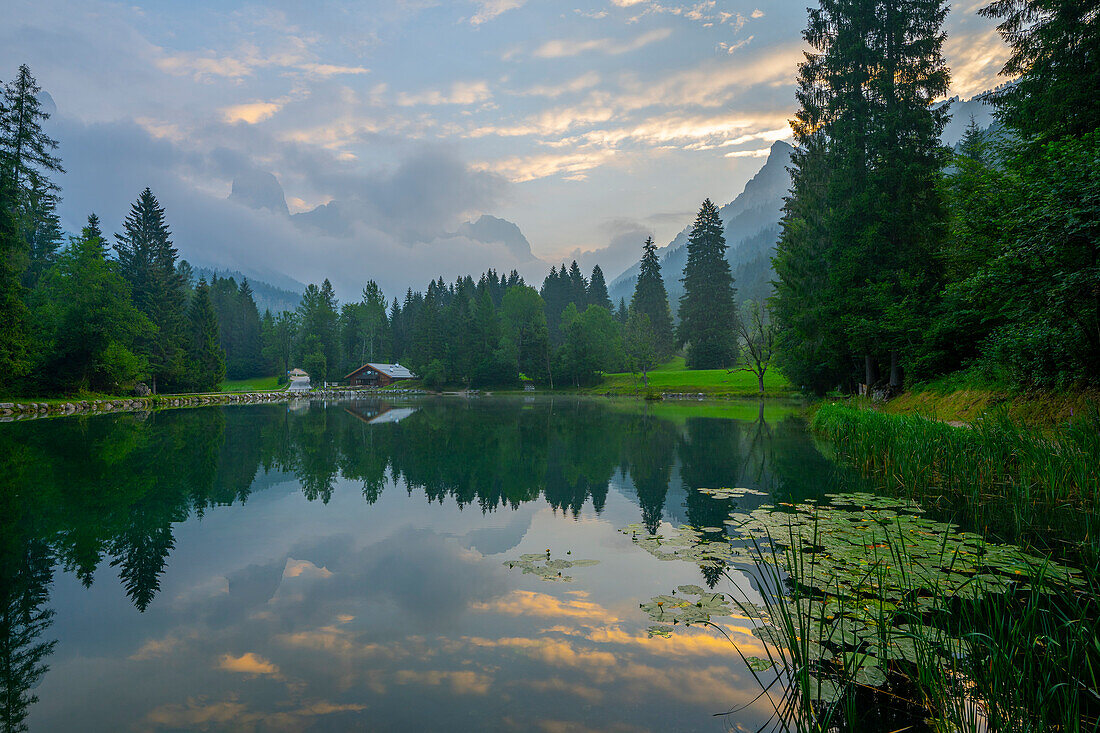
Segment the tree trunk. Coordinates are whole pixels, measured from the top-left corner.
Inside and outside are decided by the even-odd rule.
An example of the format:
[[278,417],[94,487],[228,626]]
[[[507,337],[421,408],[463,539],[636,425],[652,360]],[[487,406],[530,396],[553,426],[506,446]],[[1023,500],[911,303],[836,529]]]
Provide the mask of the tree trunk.
[[878,380],[878,368],[877,361],[869,354],[865,356],[865,382],[869,395],[873,386]]
[[903,382],[903,376],[902,369],[899,363],[898,354],[897,350],[891,350],[890,355],[890,388],[900,390]]
[[765,389],[764,388],[764,373],[762,372],[757,373],[758,378],[759,394],[763,397]]

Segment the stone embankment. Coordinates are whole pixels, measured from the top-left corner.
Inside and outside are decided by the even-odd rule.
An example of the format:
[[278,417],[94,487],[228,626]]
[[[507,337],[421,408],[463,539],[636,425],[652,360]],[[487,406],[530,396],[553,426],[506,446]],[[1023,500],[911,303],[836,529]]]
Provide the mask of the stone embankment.
[[53,402],[0,402],[0,422],[60,416],[122,412],[137,412],[176,408],[222,405],[271,403],[315,399],[327,399],[370,396],[387,396],[421,394],[420,390],[372,390],[326,389],[322,390],[242,393],[220,393],[185,395],[164,395],[152,397],[128,397],[109,399],[96,399]]

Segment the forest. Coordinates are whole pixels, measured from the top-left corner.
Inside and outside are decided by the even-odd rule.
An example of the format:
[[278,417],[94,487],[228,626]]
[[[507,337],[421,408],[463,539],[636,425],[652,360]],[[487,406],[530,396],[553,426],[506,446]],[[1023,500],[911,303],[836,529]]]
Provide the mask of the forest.
[[738,307],[718,208],[704,200],[692,227],[675,323],[653,239],[641,244],[641,269],[631,302],[612,303],[599,265],[587,277],[574,262],[553,267],[536,290],[514,271],[429,280],[426,288],[390,298],[366,277],[361,299],[340,303],[329,280],[308,286],[296,310],[259,313],[248,281],[214,276],[209,282],[177,255],[166,212],[150,189],[141,191],[112,242],[91,213],[79,235],[65,235],[57,218],[60,190],[50,177],[64,170],[37,96],[40,88],[25,64],[3,88],[0,118],[0,367],[7,376],[3,391],[24,395],[215,390],[222,380],[276,374],[301,366],[319,383],[336,381],[365,362],[403,362],[429,386],[517,386],[524,381],[555,388],[596,385],[606,372],[645,372],[681,353],[688,369],[743,368],[760,373],[772,364],[805,393],[900,388],[949,376],[961,383],[1056,389],[1086,387],[1100,380],[1100,182],[1098,38],[1095,12],[1080,4],[999,0],[980,12],[996,20],[1011,54],[1003,72],[1012,81],[987,94],[997,121],[985,130],[972,123],[957,150],[941,145],[951,75],[943,56],[945,3],[901,4],[884,17],[878,4],[822,0],[802,35],[812,50],[799,67],[792,183],[772,264],[775,274],[771,298]]

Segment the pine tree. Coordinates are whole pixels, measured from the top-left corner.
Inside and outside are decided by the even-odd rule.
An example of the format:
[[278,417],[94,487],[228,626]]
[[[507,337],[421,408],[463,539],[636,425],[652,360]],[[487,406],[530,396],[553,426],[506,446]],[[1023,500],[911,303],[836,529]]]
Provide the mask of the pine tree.
[[176,267],[177,252],[171,241],[164,210],[150,189],[146,188],[133,205],[123,224],[124,233],[115,235],[120,272],[130,285],[134,304],[156,327],[156,334],[138,342],[138,352],[147,358],[155,393],[158,383],[166,389],[179,388],[186,379],[183,373],[182,350],[186,341],[185,286]]
[[688,345],[687,366],[693,369],[707,369],[733,366],[737,359],[735,292],[728,262],[725,257],[726,246],[722,222],[717,208],[708,198],[703,203],[694,223],[687,245],[688,257],[682,280],[685,290],[680,300],[678,342]]
[[[658,255],[652,237],[648,237],[644,244],[639,273],[630,307],[630,313],[635,311],[647,315],[649,327],[653,330],[653,341],[657,354],[657,358],[664,360],[671,356],[674,346],[673,326],[667,292],[663,280]],[[620,303],[620,319],[629,317],[625,311],[625,303]]]
[[621,297],[618,307],[615,314],[617,320],[624,325],[629,321],[629,310],[625,301],[625,298]]
[[195,289],[189,312],[190,339],[186,350],[187,358],[187,380],[191,388],[197,391],[214,391],[225,376],[225,355],[219,343],[219,331],[216,313],[211,299],[209,285],[201,278]]
[[32,188],[24,191],[19,215],[20,235],[27,245],[28,265],[23,274],[23,283],[28,290],[32,290],[46,271],[56,262],[57,254],[62,242],[62,232],[59,218],[56,211],[59,201],[58,197],[50,187],[35,179]]
[[603,272],[598,263],[593,269],[587,292],[587,304],[598,305],[612,311],[613,307],[608,291]]

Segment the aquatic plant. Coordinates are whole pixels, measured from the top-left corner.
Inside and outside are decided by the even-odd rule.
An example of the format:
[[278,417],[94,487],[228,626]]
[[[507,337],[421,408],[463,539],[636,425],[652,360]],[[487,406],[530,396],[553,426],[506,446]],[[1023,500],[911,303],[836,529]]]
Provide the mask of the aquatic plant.
[[[728,542],[708,541],[698,528],[684,527],[670,536],[632,534],[636,544],[663,559],[734,563],[747,574],[763,599],[762,607],[746,602],[747,593],[728,572],[736,594],[709,594],[702,606],[680,596],[659,596],[641,607],[655,623],[649,634],[660,635],[679,623],[713,624],[709,616],[740,615],[753,621],[752,633],[765,642],[766,659],[741,655],[775,706],[776,720],[790,730],[823,730],[837,724],[854,731],[864,728],[868,709],[892,708],[899,717],[931,717],[951,729],[972,730],[988,723],[1001,730],[1037,730],[1084,718],[1088,695],[1096,695],[1095,640],[1085,617],[1074,616],[1072,603],[1096,597],[1078,570],[1010,545],[989,542],[954,525],[929,518],[918,505],[865,493],[826,496],[828,504],[760,508],[728,519],[733,535]],[[1036,643],[1060,643],[1046,661],[1033,659]],[[1020,691],[1019,679],[1033,680],[1038,687]],[[777,682],[784,690],[777,700],[770,695]],[[1061,618],[1039,609],[1063,608]],[[1044,710],[1035,710],[1037,696],[1046,701]],[[870,695],[874,701],[870,707],[856,702]],[[1085,671],[1069,671],[1070,662]]]
[[[572,582],[573,577],[563,574],[563,571],[575,567],[584,567],[598,564],[598,560],[584,559],[551,559],[551,552],[548,548],[544,553],[527,553],[514,560],[508,560],[503,562],[509,569],[520,568],[524,574],[533,574],[545,581]],[[567,554],[571,554],[570,550]]]

